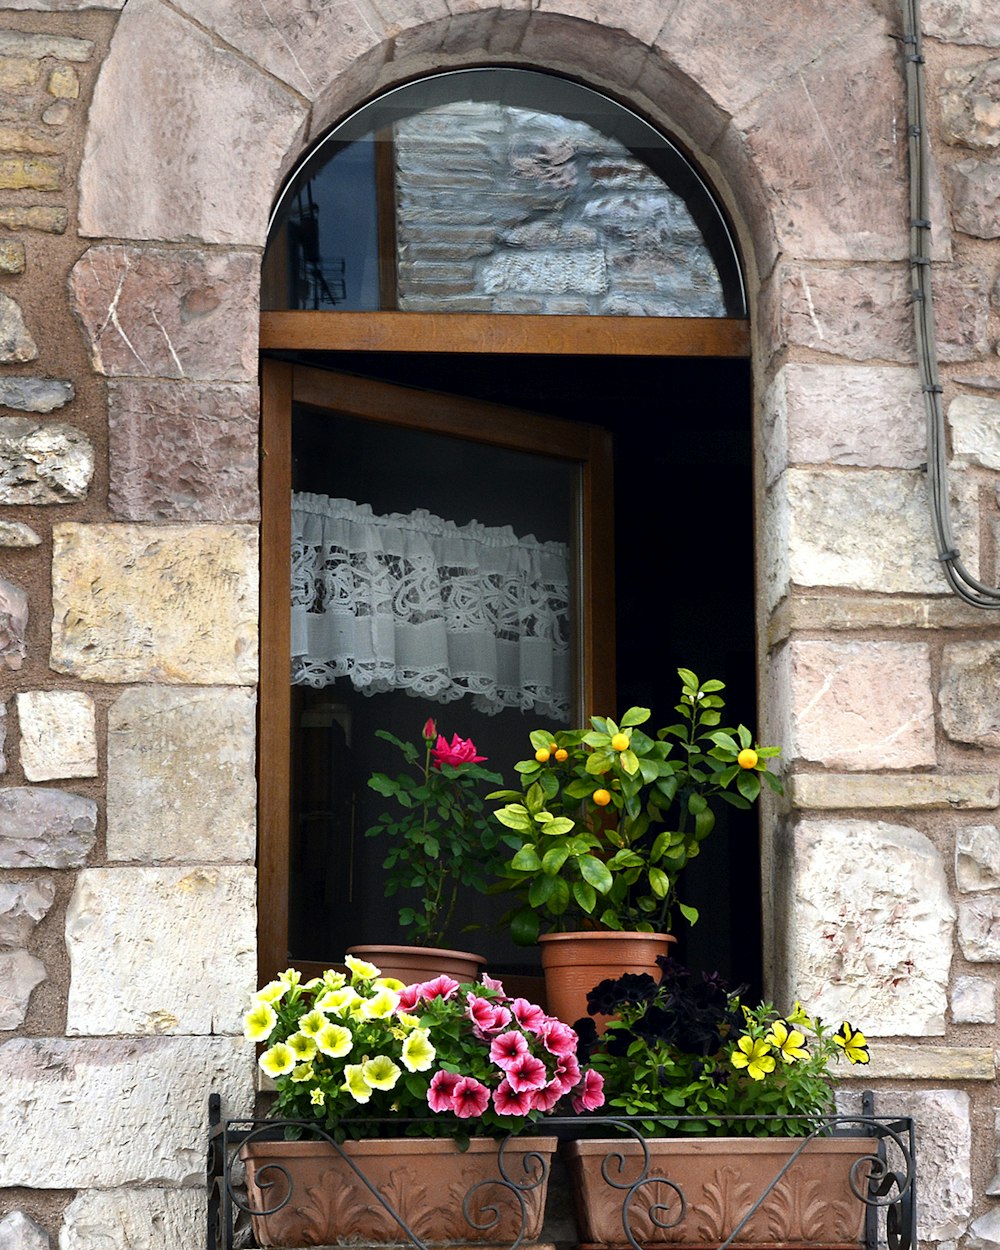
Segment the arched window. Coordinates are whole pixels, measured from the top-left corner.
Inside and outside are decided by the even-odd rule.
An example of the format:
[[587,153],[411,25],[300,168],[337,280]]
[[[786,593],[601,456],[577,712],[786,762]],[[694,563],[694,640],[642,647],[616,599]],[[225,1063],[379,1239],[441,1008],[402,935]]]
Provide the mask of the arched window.
[[[263,669],[261,691],[261,920],[263,969],[337,960],[346,944],[397,939],[397,899],[386,901],[379,867],[387,847],[363,836],[380,814],[379,799],[364,783],[373,770],[399,771],[400,761],[375,730],[415,741],[428,715],[475,745],[504,776],[526,752],[527,732],[645,703],[668,724],[680,663],[728,682],[735,714],[753,719],[754,668],[748,340],[741,269],[724,217],[692,164],[670,142],[629,111],[581,85],[542,73],[503,69],[442,74],[389,92],[334,129],[294,170],[276,206],[263,268],[264,430]],[[714,899],[713,916],[689,946],[694,962],[728,971],[758,925],[756,829],[731,824],[712,836],[718,848],[688,894]],[[531,975],[533,955],[490,929],[452,937],[505,970]],[[471,899],[460,921],[495,920],[505,907]],[[737,979],[756,978],[759,968],[739,963]]]

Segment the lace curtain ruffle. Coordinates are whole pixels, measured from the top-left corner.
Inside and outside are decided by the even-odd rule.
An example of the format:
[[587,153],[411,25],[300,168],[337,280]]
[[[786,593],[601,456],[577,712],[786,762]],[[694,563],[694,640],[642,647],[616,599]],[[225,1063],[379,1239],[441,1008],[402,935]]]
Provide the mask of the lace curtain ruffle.
[[460,526],[421,510],[408,515],[375,516],[370,506],[314,494],[295,493],[292,510],[292,682],[320,688],[343,676],[366,695],[395,689],[445,704],[471,693],[475,708],[491,714],[509,706],[565,720],[569,714],[568,550],[565,544],[517,537],[510,527]]

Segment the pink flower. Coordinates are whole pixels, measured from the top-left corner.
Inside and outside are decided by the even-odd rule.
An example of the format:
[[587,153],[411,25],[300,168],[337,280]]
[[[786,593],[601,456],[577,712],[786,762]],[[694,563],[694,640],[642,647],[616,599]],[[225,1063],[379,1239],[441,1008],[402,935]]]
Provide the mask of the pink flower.
[[539,1033],[547,1019],[541,1007],[523,998],[516,998],[511,1005],[514,1016],[521,1028],[532,1033]]
[[490,1097],[488,1088],[476,1079],[472,1077],[460,1077],[453,1090],[453,1104],[452,1109],[459,1118],[469,1118],[482,1115],[488,1106]]
[[601,1107],[605,1102],[603,1090],[604,1079],[601,1073],[589,1068],[584,1076],[583,1091],[571,1100],[573,1108],[577,1113],[596,1110]]
[[543,1112],[548,1112],[556,1105],[565,1092],[560,1081],[552,1080],[543,1089],[535,1091],[531,1095],[533,1109]]
[[522,1116],[527,1115],[533,1108],[533,1094],[526,1090],[520,1092],[513,1090],[508,1082],[504,1079],[494,1092],[493,1097],[494,1106],[498,1114]]
[[508,997],[505,993],[501,982],[484,973],[481,978],[481,984],[487,988],[496,991],[499,996],[504,999]]
[[517,1092],[525,1090],[533,1091],[541,1089],[547,1084],[548,1076],[544,1063],[539,1059],[529,1054],[524,1054],[505,1067],[506,1077],[512,1088]]
[[550,1017],[545,1022],[540,1031],[540,1036],[545,1049],[551,1053],[560,1057],[575,1054],[578,1041],[578,1037],[575,1031],[560,1020]]
[[443,974],[433,980],[422,983],[416,987],[420,997],[428,1001],[440,997],[447,1000],[460,988],[459,983],[447,975]]
[[577,1085],[581,1078],[580,1066],[574,1054],[560,1058],[555,1070],[553,1081],[559,1082],[562,1088],[562,1093],[567,1093]]
[[421,1000],[421,986],[418,984],[411,984],[399,992],[398,1010],[411,1014]]
[[437,734],[436,722],[431,718],[428,718],[423,728],[422,735],[425,741],[429,742],[433,740]]
[[496,1005],[471,992],[467,995],[468,1007],[468,1013],[470,1017],[482,1033],[496,1032],[506,1027],[510,1020],[510,1012],[506,1007]]
[[454,1103],[455,1087],[462,1078],[457,1074],[439,1070],[432,1078],[427,1094],[427,1103],[434,1112],[454,1111]]
[[475,746],[471,739],[463,739],[454,733],[450,745],[443,736],[439,734],[435,745],[431,750],[431,756],[434,767],[440,769],[443,764],[457,766],[466,763],[475,763],[483,761],[488,758],[477,755]]
[[490,1060],[502,1069],[506,1071],[521,1058],[529,1053],[528,1040],[519,1032],[512,1030],[496,1037],[492,1041],[489,1054]]

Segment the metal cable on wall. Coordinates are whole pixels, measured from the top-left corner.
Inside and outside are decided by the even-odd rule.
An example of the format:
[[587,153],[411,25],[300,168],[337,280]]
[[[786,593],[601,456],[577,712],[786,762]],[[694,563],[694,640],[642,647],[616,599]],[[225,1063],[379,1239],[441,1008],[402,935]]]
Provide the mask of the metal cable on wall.
[[903,0],[903,41],[906,72],[910,201],[910,263],[918,361],[927,419],[928,471],[932,520],[938,557],[952,590],[968,603],[984,609],[1000,609],[1000,588],[985,585],[964,566],[952,527],[947,472],[945,420],[937,362],[931,272],[931,224],[929,208],[928,134],[919,0]]

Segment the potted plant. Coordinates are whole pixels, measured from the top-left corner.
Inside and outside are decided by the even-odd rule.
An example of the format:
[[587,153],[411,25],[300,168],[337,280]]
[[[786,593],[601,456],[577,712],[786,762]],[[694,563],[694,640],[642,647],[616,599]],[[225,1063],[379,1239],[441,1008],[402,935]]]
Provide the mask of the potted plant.
[[395,776],[376,771],[367,781],[370,788],[394,803],[366,833],[367,837],[384,837],[390,842],[383,864],[386,874],[386,898],[402,893],[405,899],[399,910],[399,922],[410,942],[409,946],[352,946],[351,954],[373,961],[386,971],[408,983],[443,971],[461,981],[475,980],[487,961],[480,955],[451,949],[450,936],[460,892],[467,890],[485,892],[500,863],[501,838],[483,798],[487,789],[501,782],[501,776],[482,767],[486,757],[479,755],[472,740],[453,734],[449,743],[432,718],[425,722],[419,744],[402,741],[384,729],[375,734],[401,751],[409,770]]
[[[750,1008],[716,976],[695,978],[671,959],[663,959],[660,983],[647,975],[626,975],[600,983],[589,995],[590,1012],[615,1015],[599,1038],[592,1026],[581,1039],[580,1056],[603,1076],[607,1110],[638,1118],[637,1132],[650,1140],[578,1140],[568,1146],[583,1241],[606,1246],[623,1245],[623,1192],[636,1191],[635,1202],[625,1203],[632,1232],[641,1244],[719,1244],[732,1236],[739,1243],[855,1245],[862,1239],[866,1209],[861,1199],[874,1145],[854,1134],[830,1135],[823,1125],[834,1109],[831,1064],[845,1057],[852,1063],[868,1063],[868,1046],[862,1033],[846,1021],[833,1030],[795,1004],[785,1015],[766,1003]],[[606,1164],[610,1156],[619,1164],[617,1172]]]
[[461,986],[447,975],[407,987],[379,975],[378,967],[349,955],[346,975],[331,971],[305,984],[292,968],[258,992],[243,1021],[246,1039],[266,1046],[257,1061],[278,1089],[272,1113],[284,1119],[284,1140],[262,1140],[267,1130],[252,1133],[241,1149],[255,1234],[260,1245],[294,1246],[407,1241],[400,1220],[425,1242],[506,1242],[539,1236],[553,1137],[521,1136],[552,1114],[593,1110],[603,1103],[602,1077],[577,1063],[577,1033],[527,1000],[508,997],[496,980]]
[[[698,911],[677,897],[679,875],[713,830],[717,802],[748,809],[759,796],[763,782],[780,794],[782,785],[767,769],[767,760],[781,753],[778,748],[755,745],[750,731],[742,724],[735,729],[721,727],[724,683],[715,679],[701,682],[691,670],[680,668],[681,694],[676,710],[681,719],[651,735],[642,730],[652,716],[648,708],[632,707],[619,720],[594,716],[589,729],[531,733],[534,756],[515,765],[523,788],[496,792],[487,797],[504,802],[495,816],[509,832],[505,840],[514,853],[504,866],[495,890],[513,893],[519,900],[508,917],[515,941],[525,944],[541,940],[549,1008],[569,1021],[583,1016],[586,990],[615,970],[654,970],[656,957],[667,952],[674,911],[694,924]],[[579,932],[587,933],[582,953]]]

